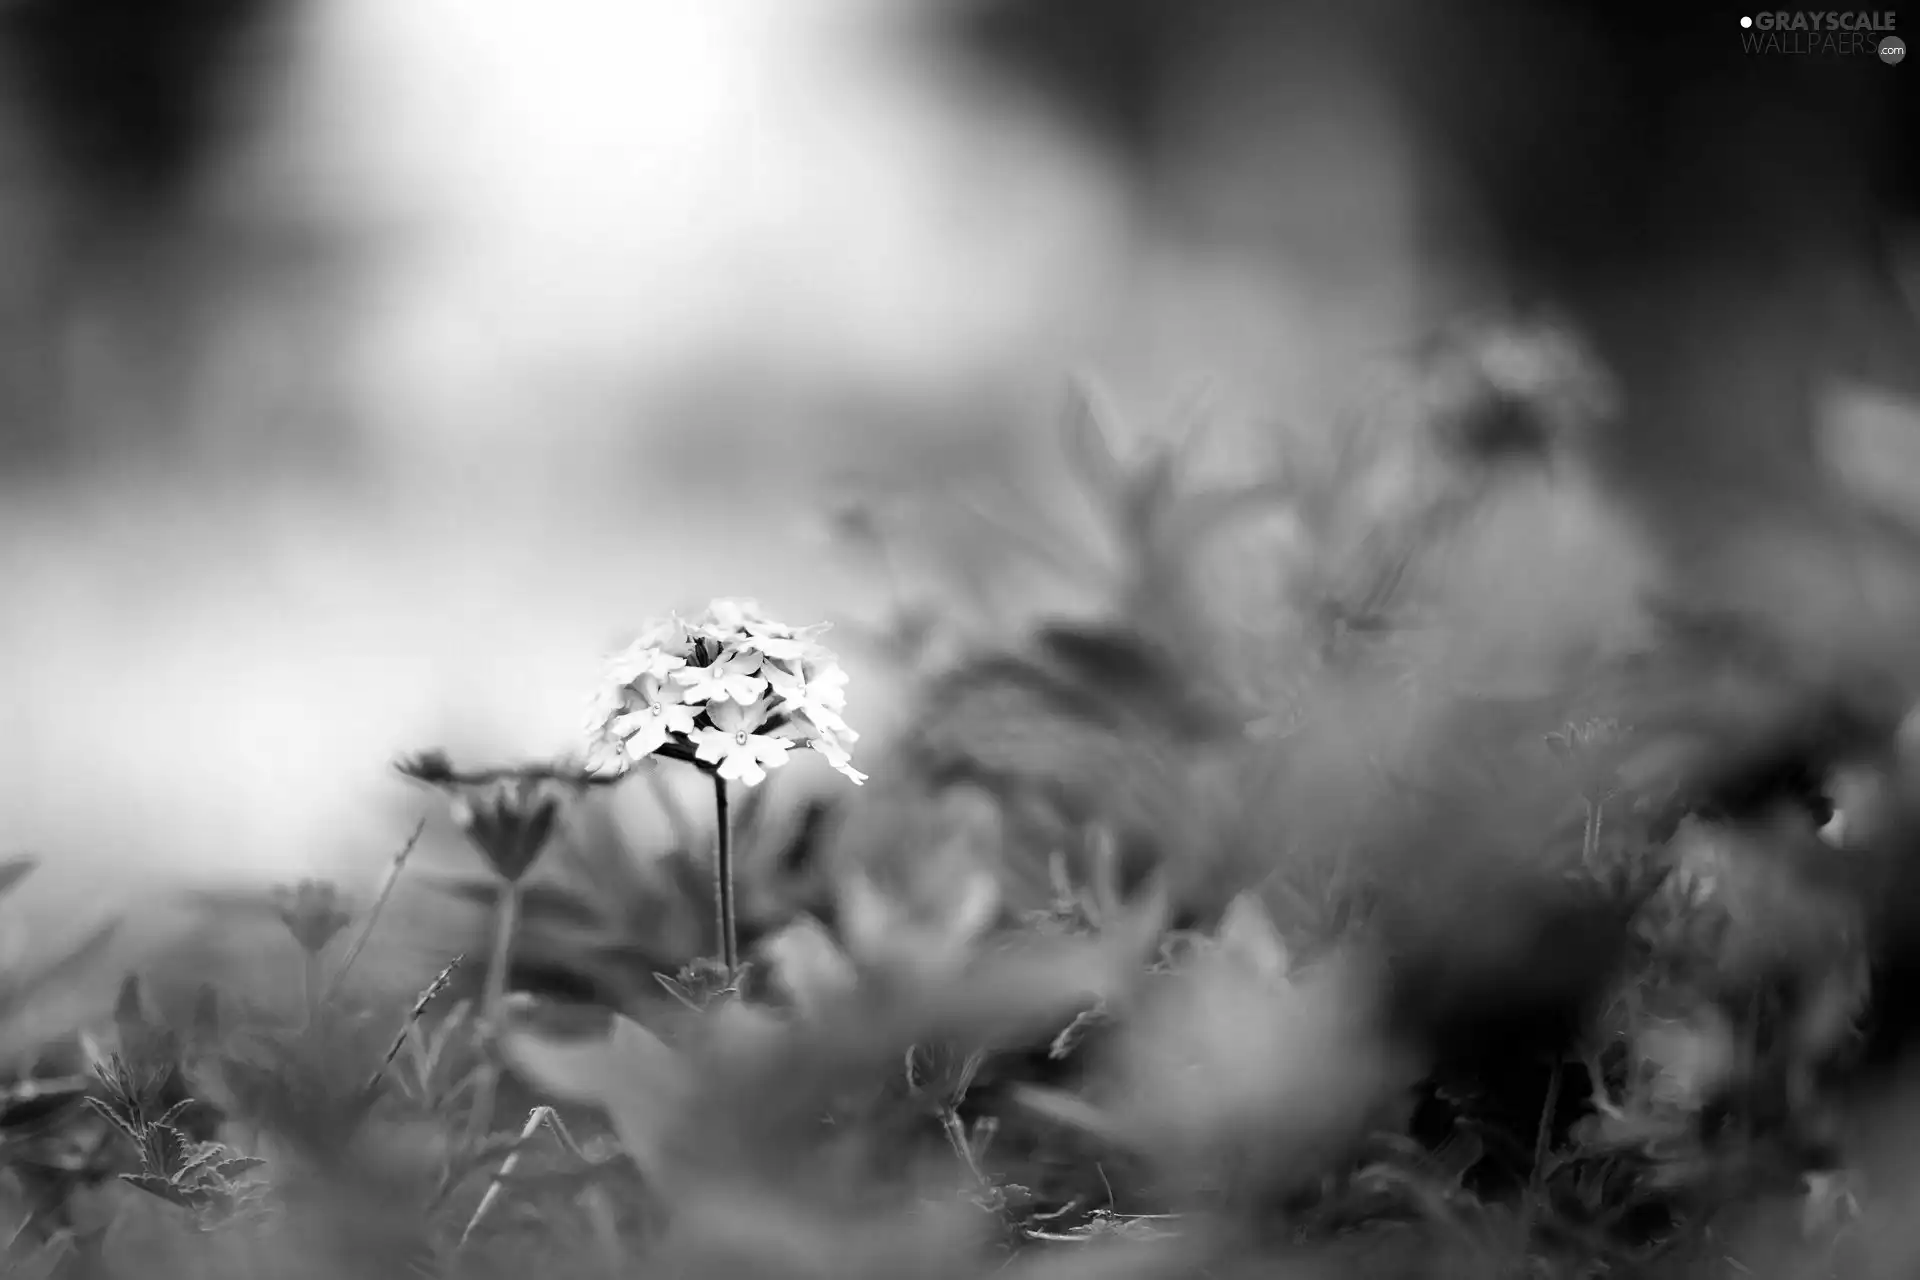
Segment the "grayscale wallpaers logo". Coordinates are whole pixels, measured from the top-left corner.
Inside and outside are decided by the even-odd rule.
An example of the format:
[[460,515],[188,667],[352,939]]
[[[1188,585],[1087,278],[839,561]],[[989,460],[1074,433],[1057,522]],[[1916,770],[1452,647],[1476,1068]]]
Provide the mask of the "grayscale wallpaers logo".
[[1905,58],[1905,43],[1896,33],[1896,14],[1890,11],[1828,11],[1798,10],[1761,12],[1739,19],[1743,51],[1753,54],[1818,55],[1831,56],[1877,54],[1883,62],[1893,66]]

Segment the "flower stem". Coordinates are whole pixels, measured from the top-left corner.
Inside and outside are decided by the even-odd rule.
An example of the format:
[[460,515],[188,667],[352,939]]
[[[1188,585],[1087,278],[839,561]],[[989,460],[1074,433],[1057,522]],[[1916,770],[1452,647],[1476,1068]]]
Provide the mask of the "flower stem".
[[303,989],[305,1001],[307,1028],[312,1032],[318,1025],[323,1004],[323,990],[322,961],[319,952],[303,948]]
[[499,1031],[506,990],[512,943],[519,915],[521,891],[518,881],[501,881],[497,897],[490,959],[484,982],[479,1021],[487,1059],[479,1070],[467,1133],[468,1145],[472,1145],[485,1136],[491,1124],[498,1082],[498,1065],[493,1059],[494,1041]]
[[717,835],[716,879],[716,922],[722,961],[730,980],[736,971],[738,960],[738,947],[734,890],[734,877],[730,807],[726,780],[715,771],[712,775],[714,788]]
[[358,933],[326,988],[323,1000],[329,1002],[338,994],[374,930],[403,869],[424,831],[426,820],[423,816],[401,848],[391,859],[377,895]]

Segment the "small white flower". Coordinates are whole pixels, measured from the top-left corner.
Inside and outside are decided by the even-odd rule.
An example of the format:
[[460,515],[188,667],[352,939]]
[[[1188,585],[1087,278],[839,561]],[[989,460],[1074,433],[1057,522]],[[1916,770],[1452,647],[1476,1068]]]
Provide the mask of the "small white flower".
[[731,652],[723,654],[707,667],[682,667],[672,673],[673,678],[686,692],[687,700],[715,702],[730,700],[743,706],[757,702],[768,687],[767,681],[754,673],[761,667],[760,655],[744,652]]
[[711,600],[705,613],[694,627],[699,633],[715,640],[730,642],[747,633],[749,622],[766,624],[772,621],[765,616],[757,600],[749,598],[717,598]]
[[798,664],[827,653],[816,639],[831,628],[831,624],[824,623],[798,628],[772,622],[748,620],[735,642],[739,648],[759,652],[768,659],[791,664]]
[[850,755],[840,739],[846,737],[823,732],[809,740],[806,745],[826,759],[830,766],[857,785],[864,783],[869,776],[853,767]]
[[692,652],[694,637],[686,622],[673,612],[667,618],[650,623],[635,640],[636,644],[661,650],[672,655],[686,657]]
[[708,705],[707,714],[713,727],[696,729],[690,736],[696,744],[696,759],[715,766],[721,778],[740,781],[751,787],[765,781],[767,769],[783,766],[792,743],[789,739],[761,732],[772,709],[771,702],[763,701],[747,705],[734,701],[716,701]]
[[767,680],[772,691],[781,699],[782,709],[789,713],[805,715],[817,725],[845,736],[849,731],[840,715],[846,704],[845,685],[848,679],[835,661],[815,658],[797,663],[767,663],[760,672]]
[[636,762],[651,755],[678,736],[689,737],[695,730],[699,706],[692,704],[682,688],[659,677],[644,675],[638,679],[639,702],[616,716],[610,726],[613,735],[623,740],[626,757]]
[[673,671],[687,666],[687,658],[661,647],[641,644],[637,643],[616,655],[609,661],[609,677],[614,684],[623,686],[632,684],[643,677],[665,678]]

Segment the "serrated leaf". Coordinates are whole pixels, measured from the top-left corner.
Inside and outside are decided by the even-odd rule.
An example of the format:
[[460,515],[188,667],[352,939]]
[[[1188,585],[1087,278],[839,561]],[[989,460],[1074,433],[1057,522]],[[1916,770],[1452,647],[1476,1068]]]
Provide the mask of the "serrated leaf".
[[264,1167],[266,1160],[256,1157],[230,1154],[214,1166],[212,1172],[222,1179],[230,1182],[237,1179],[243,1175]]
[[90,1097],[85,1102],[137,1146],[143,1143],[144,1136],[140,1130],[114,1108],[102,1099]]
[[222,1149],[219,1145],[209,1143],[189,1151],[174,1175],[177,1179],[185,1181],[191,1180],[192,1175],[211,1172],[214,1161]]
[[184,1192],[167,1178],[146,1173],[121,1173],[121,1180],[155,1197],[183,1207],[192,1207]]

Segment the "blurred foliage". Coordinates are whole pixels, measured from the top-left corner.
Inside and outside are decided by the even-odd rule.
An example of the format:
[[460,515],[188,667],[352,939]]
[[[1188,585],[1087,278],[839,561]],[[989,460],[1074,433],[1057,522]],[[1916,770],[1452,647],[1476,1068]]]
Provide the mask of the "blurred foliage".
[[[373,1277],[413,1275],[979,1277],[1346,1275],[1902,1275],[1915,1256],[1901,1229],[1910,1168],[1853,1135],[1905,1125],[1848,1072],[1887,939],[1874,889],[1903,858],[1909,762],[1889,727],[1800,734],[1816,689],[1756,719],[1768,645],[1673,609],[1634,652],[1576,654],[1553,688],[1523,696],[1473,687],[1429,642],[1444,564],[1512,473],[1441,425],[1483,403],[1551,418],[1540,453],[1554,456],[1566,418],[1604,405],[1549,378],[1459,386],[1458,362],[1405,427],[1381,421],[1222,489],[1195,482],[1196,435],[1123,446],[1109,407],[1084,396],[1058,439],[1113,559],[1097,580],[1068,560],[1087,610],[996,616],[956,589],[942,614],[906,598],[894,636],[916,692],[894,741],[871,750],[873,784],[832,803],[755,787],[735,815],[745,972],[714,967],[707,834],[661,789],[671,847],[634,848],[586,786],[541,791],[543,861],[432,888],[496,912],[491,967],[453,960],[408,1009],[368,1000],[346,971],[384,917],[314,882],[279,896],[284,951],[306,956],[305,990],[278,1009],[231,1008],[204,993],[188,1027],[151,1015],[131,978],[114,1017],[21,1066],[0,1113],[11,1274]],[[1257,527],[1272,539],[1264,556],[1234,545],[1240,571],[1272,574],[1273,614],[1256,624],[1213,593],[1211,542]],[[1858,775],[1841,827],[1790,776],[1838,768],[1844,744]],[[1071,546],[1051,497],[1030,511],[1035,555]],[[9,1016],[61,977],[8,973]]]

